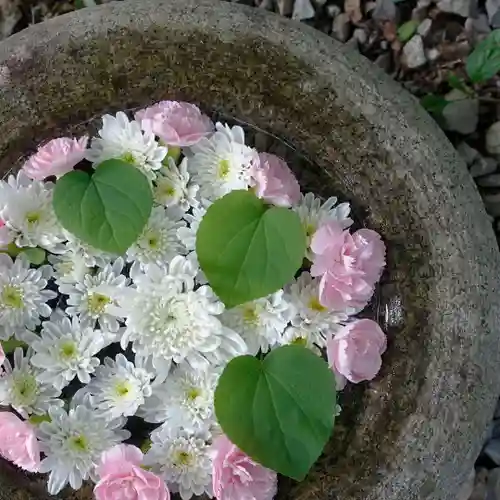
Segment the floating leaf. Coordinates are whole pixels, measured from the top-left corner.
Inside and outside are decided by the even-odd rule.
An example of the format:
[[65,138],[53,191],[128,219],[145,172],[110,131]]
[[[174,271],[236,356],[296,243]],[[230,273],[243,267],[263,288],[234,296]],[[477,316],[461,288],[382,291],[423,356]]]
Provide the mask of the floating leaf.
[[268,206],[252,192],[239,190],[230,193],[216,201],[210,206],[199,227],[196,245],[198,259],[210,285],[225,304],[230,307],[271,294],[289,282],[301,266],[306,248],[306,237],[300,219],[296,213],[286,208]]
[[234,359],[228,364],[219,380],[215,395],[215,408],[217,419],[224,432],[233,443],[261,464],[282,474],[301,481],[320,455],[332,432],[336,410],[335,379],[325,361],[306,348],[290,345],[274,350],[262,361],[250,356],[241,356]]
[[485,82],[497,74],[500,69],[500,29],[490,33],[487,38],[480,42],[468,57],[466,63],[466,70],[472,82],[477,83]]
[[57,182],[54,194],[54,206],[55,212],[62,226],[82,240],[96,248],[116,254],[123,254],[138,238],[147,222],[153,205],[152,190],[146,177],[135,167],[120,160],[107,160],[98,166],[92,176],[82,171],[73,171],[65,175]]
[[416,32],[419,25],[418,21],[413,20],[409,20],[398,28],[397,33],[398,37],[401,42],[405,42],[409,40]]

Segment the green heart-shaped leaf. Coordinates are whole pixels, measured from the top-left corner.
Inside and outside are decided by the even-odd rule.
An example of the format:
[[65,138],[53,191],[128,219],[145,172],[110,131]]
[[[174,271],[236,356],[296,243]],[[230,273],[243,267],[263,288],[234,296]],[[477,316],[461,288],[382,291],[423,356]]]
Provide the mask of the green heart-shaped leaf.
[[120,160],[107,160],[98,166],[92,176],[82,171],[73,171],[63,176],[56,184],[53,202],[55,213],[63,227],[82,240],[96,248],[116,254],[123,254],[138,238],[147,222],[153,205],[152,190],[146,177],[135,167]]
[[252,192],[237,190],[230,193],[216,201],[210,206],[202,220],[197,233],[196,249],[199,263],[212,288],[229,308],[273,293],[290,281],[301,266],[305,254],[306,238],[300,219],[296,213],[286,208],[268,206]]
[[228,364],[219,380],[215,395],[215,408],[218,421],[228,438],[242,450],[261,464],[282,474],[298,480],[302,480],[321,453],[332,432],[336,408],[335,379],[326,362],[306,348],[298,346],[284,346],[273,351],[262,361],[250,356],[237,357]]

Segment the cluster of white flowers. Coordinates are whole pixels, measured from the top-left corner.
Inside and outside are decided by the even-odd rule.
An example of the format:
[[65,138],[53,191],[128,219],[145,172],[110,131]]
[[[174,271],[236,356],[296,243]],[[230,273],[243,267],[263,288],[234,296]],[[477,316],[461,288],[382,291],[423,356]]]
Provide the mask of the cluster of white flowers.
[[[143,233],[123,256],[114,256],[93,248],[61,229],[52,206],[53,183],[30,179],[22,172],[0,183],[0,244],[6,244],[0,256],[0,340],[14,337],[30,347],[15,350],[13,364],[6,360],[0,380],[0,405],[9,405],[26,419],[33,415],[46,417],[37,430],[44,458],[39,471],[51,473],[47,489],[55,495],[67,484],[79,489],[85,479],[93,479],[101,452],[128,438],[127,417],[136,416],[159,426],[150,436],[151,445],[144,462],[186,500],[194,495],[211,494],[212,468],[209,450],[213,437],[219,432],[214,413],[214,393],[219,375],[229,361],[237,355],[264,353],[283,344],[302,344],[316,351],[325,348],[327,334],[347,317],[327,310],[318,301],[319,280],[305,272],[281,291],[228,310],[207,285],[197,261],[195,244],[198,227],[211,203],[232,190],[250,188],[250,168],[258,153],[246,144],[242,127],[216,123],[213,132],[184,148],[180,163],[168,155],[168,145],[124,113],[104,116],[99,136],[92,140],[85,156],[93,165],[117,157],[138,167],[152,183],[155,205]],[[352,224],[347,203],[338,205],[333,197],[324,202],[308,193],[294,207],[310,236],[325,221],[338,220],[345,228]],[[32,266],[22,252],[16,257],[7,256],[7,244],[16,248],[39,247],[48,252],[45,265]],[[74,397],[70,387],[80,388]]]

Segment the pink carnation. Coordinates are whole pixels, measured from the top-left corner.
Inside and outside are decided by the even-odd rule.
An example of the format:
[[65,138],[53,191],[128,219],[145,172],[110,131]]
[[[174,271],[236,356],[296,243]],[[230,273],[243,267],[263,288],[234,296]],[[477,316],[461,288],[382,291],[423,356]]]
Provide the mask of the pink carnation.
[[276,473],[258,464],[231,443],[226,436],[218,436],[212,445],[213,455],[213,491],[217,500],[272,500],[277,491],[277,477]]
[[168,101],[162,101],[148,108],[138,111],[134,118],[139,121],[144,131],[155,134],[167,145],[179,147],[192,146],[202,138],[212,133],[214,129],[213,123],[208,116],[204,115],[197,106],[186,102]]
[[40,453],[39,444],[36,437],[34,429],[30,424],[20,419],[12,413],[8,412],[0,412],[0,454],[7,460],[12,462],[19,467],[30,472],[37,472],[40,464]]
[[364,380],[372,380],[380,370],[382,362],[381,355],[385,352],[387,345],[386,336],[377,323],[368,319],[361,319],[348,324],[339,331],[327,342],[327,352],[329,364],[335,373],[354,383],[358,383]]
[[361,229],[351,235],[348,230],[343,230],[339,222],[331,221],[320,227],[313,236],[311,244],[311,249],[314,254],[311,276],[321,276],[320,285],[320,303],[327,308],[339,311],[348,309],[361,310],[368,302],[373,295],[375,283],[379,280],[385,265],[385,246],[378,233],[368,229]]
[[96,500],[170,500],[170,494],[163,480],[151,472],[141,468],[143,454],[137,447],[129,445],[117,445],[101,455],[101,463],[98,469],[100,480],[94,490]]
[[297,203],[300,198],[300,187],[297,180],[285,161],[277,156],[266,153],[260,153],[252,168],[252,180],[257,196],[274,205],[288,207]]
[[53,176],[60,177],[69,172],[84,158],[88,141],[88,137],[84,136],[79,139],[65,137],[52,140],[39,148],[37,152],[26,162],[22,169],[27,176],[32,179],[41,181],[48,177]]

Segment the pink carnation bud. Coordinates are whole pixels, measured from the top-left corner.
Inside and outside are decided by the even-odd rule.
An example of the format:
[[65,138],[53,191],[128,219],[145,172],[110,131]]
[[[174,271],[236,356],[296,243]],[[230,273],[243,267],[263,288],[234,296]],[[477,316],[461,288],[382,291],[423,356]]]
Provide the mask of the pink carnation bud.
[[356,383],[366,380],[372,380],[380,370],[382,362],[381,355],[385,352],[387,345],[386,336],[377,323],[368,319],[361,319],[348,324],[339,331],[327,342],[327,349],[328,361],[335,374],[345,378],[351,382]]
[[197,143],[200,139],[209,135],[214,131],[214,127],[213,123],[208,116],[204,115],[197,106],[186,102],[168,101],[162,101],[148,108],[138,111],[135,116],[135,119],[140,122],[142,127],[145,132],[152,133],[157,136],[168,146],[182,147],[191,146]]
[[34,429],[30,424],[20,419],[12,413],[8,412],[0,412],[0,454],[7,460],[12,462],[19,467],[30,472],[37,472],[40,464],[40,451],[39,446]]
[[361,229],[351,235],[348,230],[344,230],[338,221],[332,221],[323,225],[314,233],[311,243],[311,249],[314,254],[311,275],[316,277],[320,275],[320,301],[322,305],[330,309],[341,311],[348,309],[358,311],[364,308],[373,295],[375,283],[379,280],[385,265],[385,246],[378,233],[368,229]]
[[297,203],[300,199],[300,187],[297,180],[285,161],[277,156],[266,153],[260,153],[252,168],[252,184],[258,197],[263,199],[268,203],[278,206],[289,207]]
[[212,445],[213,461],[213,491],[217,500],[233,500],[237,499],[256,500],[272,500],[277,491],[277,474],[257,463],[231,443],[225,435],[217,437]]
[[153,473],[141,468],[143,454],[140,449],[134,446],[121,444],[114,447],[102,454],[101,463],[98,469],[100,480],[95,487],[94,492],[96,500],[170,500],[170,494],[163,480]]
[[25,174],[30,178],[36,180],[43,180],[48,177],[53,176],[60,177],[69,172],[80,162],[84,159],[86,149],[89,138],[85,136],[79,139],[65,137],[52,140],[39,148],[37,152],[26,162],[22,169]]

